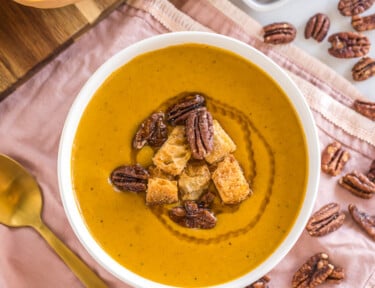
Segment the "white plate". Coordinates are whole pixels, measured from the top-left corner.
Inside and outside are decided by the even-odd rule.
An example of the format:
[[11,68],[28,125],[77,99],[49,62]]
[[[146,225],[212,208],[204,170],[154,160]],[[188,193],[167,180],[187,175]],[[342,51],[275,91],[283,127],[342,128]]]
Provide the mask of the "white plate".
[[280,7],[289,1],[291,0],[241,0],[252,9],[258,11],[269,11]]

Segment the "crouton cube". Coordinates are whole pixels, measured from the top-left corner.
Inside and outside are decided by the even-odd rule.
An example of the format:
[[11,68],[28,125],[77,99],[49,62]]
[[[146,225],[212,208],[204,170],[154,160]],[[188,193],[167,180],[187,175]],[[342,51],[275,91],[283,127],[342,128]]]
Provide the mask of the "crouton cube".
[[186,167],[180,176],[178,183],[180,190],[181,200],[195,200],[199,199],[202,194],[208,187],[209,183],[211,179],[211,175],[209,169],[205,163],[201,162],[190,162]]
[[217,120],[213,120],[213,127],[214,131],[213,140],[213,147],[212,151],[205,156],[205,160],[209,163],[211,164],[220,161],[226,156],[236,150],[236,146],[235,144],[228,134],[226,133]]
[[178,194],[177,181],[173,181],[166,179],[159,178],[155,177],[156,178],[148,178],[148,186],[146,196],[146,203],[149,205],[157,205],[174,203],[178,201]]
[[181,174],[191,156],[190,150],[185,134],[185,126],[176,126],[172,131],[165,143],[162,146],[156,153],[153,158],[153,163],[160,169],[166,173],[176,176]]
[[226,204],[235,204],[239,203],[248,197],[251,192],[249,185],[245,178],[242,170],[238,162],[232,154],[230,154],[223,159],[223,161],[219,162],[215,171],[213,172],[212,177],[214,183],[222,200]]

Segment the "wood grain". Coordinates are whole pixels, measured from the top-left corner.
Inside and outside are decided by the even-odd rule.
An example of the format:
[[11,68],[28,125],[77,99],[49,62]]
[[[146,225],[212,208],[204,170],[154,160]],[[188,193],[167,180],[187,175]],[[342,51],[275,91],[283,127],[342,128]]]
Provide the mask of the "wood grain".
[[18,86],[32,75],[59,52],[69,45],[81,34],[86,31],[116,7],[122,3],[122,0],[92,0],[92,4],[101,12],[94,16],[97,19],[86,19],[85,6],[78,8],[73,5],[55,9],[41,9],[23,6],[12,1],[6,0],[0,0],[0,100],[6,96]]

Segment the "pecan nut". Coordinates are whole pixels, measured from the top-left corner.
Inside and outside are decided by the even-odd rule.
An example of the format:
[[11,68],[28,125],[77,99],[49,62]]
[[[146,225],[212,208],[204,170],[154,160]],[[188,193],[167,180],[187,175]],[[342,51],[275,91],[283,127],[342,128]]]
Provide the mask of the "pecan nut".
[[342,15],[347,16],[351,16],[360,14],[368,9],[373,5],[375,1],[373,0],[340,0],[338,4],[338,9]]
[[352,21],[351,22],[352,26],[355,30],[359,32],[371,30],[375,29],[375,14],[373,14],[368,16],[362,17],[357,15],[352,17]]
[[353,105],[353,108],[359,113],[371,119],[371,120],[375,120],[375,102],[370,102],[358,100],[356,100]]
[[342,172],[342,170],[347,162],[350,158],[350,156],[349,152],[341,148],[342,147],[341,143],[335,141],[327,146],[323,152],[322,154],[321,163],[321,167],[324,172],[333,176],[336,176]]
[[298,271],[294,275],[292,281],[292,288],[313,288],[325,282],[334,269],[333,265],[329,263],[328,259],[328,255],[325,253],[318,253],[310,258],[306,263],[302,265]]
[[291,24],[286,22],[282,22],[278,23],[274,23],[263,27],[264,34],[263,38],[265,43],[274,44],[286,44],[291,42],[295,39],[297,31],[295,27]]
[[329,203],[321,208],[311,216],[307,224],[306,229],[311,236],[317,236],[317,237],[326,235],[338,229],[343,225],[345,218],[345,214],[340,210],[340,206],[336,203]]
[[148,171],[138,164],[136,165],[120,166],[113,170],[110,176],[110,181],[115,187],[121,191],[143,192],[147,190],[147,184],[149,176]]
[[246,288],[267,288],[269,287],[268,284],[270,282],[271,278],[267,275],[264,276],[251,284],[245,287]]
[[375,160],[373,160],[370,166],[370,168],[367,174],[367,178],[368,177],[370,181],[375,182]]
[[333,56],[339,58],[350,58],[361,57],[365,55],[369,52],[371,45],[369,39],[365,36],[355,32],[342,32],[336,33],[331,35],[327,40],[331,43],[331,47],[327,51]]
[[352,71],[352,76],[353,80],[358,81],[363,81],[375,75],[375,59],[373,59],[369,57],[364,57],[360,60],[353,66]]
[[153,147],[160,147],[167,140],[168,136],[168,130],[166,125],[164,122],[164,112],[157,112],[149,116],[146,120],[142,122],[133,140],[133,147],[136,149],[140,149],[147,144]]
[[185,201],[183,207],[180,206],[172,208],[169,212],[170,219],[181,226],[188,228],[207,229],[211,229],[215,227],[217,220],[213,213],[208,210],[204,208],[200,208],[195,201]]
[[192,157],[195,159],[203,160],[206,155],[212,151],[213,147],[213,132],[214,134],[213,125],[213,120],[211,115],[204,106],[188,114],[189,115],[186,121],[186,135],[188,142],[190,146]]
[[183,124],[187,118],[190,112],[191,112],[200,107],[204,106],[205,102],[205,99],[201,94],[197,93],[184,93],[187,95],[184,97],[179,101],[175,104],[169,107],[166,111],[166,118],[169,123],[174,126],[176,125]]
[[308,39],[312,37],[314,39],[319,42],[321,42],[326,36],[330,27],[330,20],[327,15],[321,13],[317,13],[317,14],[311,17],[307,23],[305,29],[305,38]]
[[326,282],[329,283],[334,284],[338,284],[342,282],[342,281],[345,277],[345,273],[343,268],[341,267],[337,267],[335,266],[331,274],[327,277]]
[[353,219],[374,241],[375,239],[375,215],[372,216],[366,213],[367,212],[359,211],[359,209],[353,204],[349,204],[348,209]]
[[199,200],[198,202],[198,206],[201,208],[210,208],[212,205],[216,197],[216,194],[213,192],[209,190],[209,191],[202,195]]
[[371,182],[369,178],[365,175],[356,171],[347,174],[339,180],[339,184],[357,196],[365,199],[369,199],[373,197],[373,195],[375,192],[375,183]]

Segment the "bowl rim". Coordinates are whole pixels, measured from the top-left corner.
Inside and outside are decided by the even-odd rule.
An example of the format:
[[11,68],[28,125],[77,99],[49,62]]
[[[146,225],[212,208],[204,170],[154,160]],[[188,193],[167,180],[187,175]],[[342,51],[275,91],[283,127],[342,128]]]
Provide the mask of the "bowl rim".
[[80,242],[89,253],[102,267],[120,280],[135,287],[143,287],[166,288],[171,286],[154,282],[132,272],[115,261],[98,244],[91,235],[80,213],[73,189],[71,170],[71,158],[73,143],[80,119],[88,104],[96,91],[113,72],[137,56],[151,51],[182,44],[195,43],[218,47],[232,52],[251,62],[271,77],[287,95],[296,111],[304,131],[307,149],[308,167],[308,173],[305,197],[301,208],[288,235],[270,256],[253,270],[229,282],[211,286],[217,288],[244,287],[260,278],[278,264],[292,248],[303,231],[313,209],[317,193],[320,174],[320,153],[317,129],[312,114],[304,97],[299,89],[287,73],[269,58],[259,51],[243,42],[230,37],[208,32],[174,32],[150,37],[129,46],[114,55],[102,64],[87,81],[78,94],[70,109],[63,128],[59,146],[57,166],[59,190],[65,213],[74,232]]

